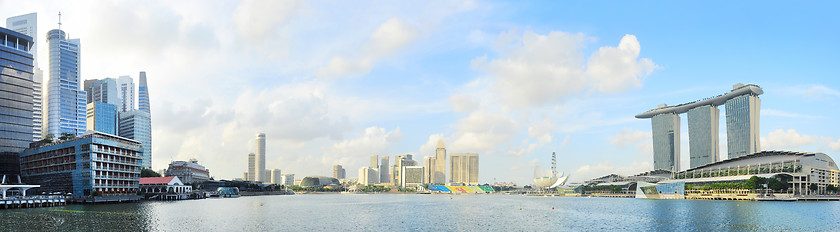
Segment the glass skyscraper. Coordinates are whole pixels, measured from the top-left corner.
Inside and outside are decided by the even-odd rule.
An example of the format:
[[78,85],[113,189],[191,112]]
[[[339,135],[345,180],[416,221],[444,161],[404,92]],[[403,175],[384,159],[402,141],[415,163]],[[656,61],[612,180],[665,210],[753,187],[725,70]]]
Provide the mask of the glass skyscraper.
[[117,83],[115,79],[111,78],[105,78],[100,80],[95,79],[89,80],[84,80],[84,87],[87,94],[87,101],[90,103],[95,102],[99,102],[111,104],[117,106],[120,102],[117,91]]
[[126,112],[119,112],[119,128],[118,130],[119,136],[139,141],[142,145],[143,158],[142,165],[143,168],[151,168],[151,152],[152,148],[151,141],[151,121],[150,114],[147,112],[139,110],[133,110]]
[[719,161],[719,120],[720,110],[715,106],[707,105],[690,109],[687,114],[689,141],[690,169],[692,168]]
[[109,134],[113,135],[117,135],[118,122],[118,118],[117,107],[112,104],[97,101],[93,101],[95,102],[88,103],[87,110],[87,129]]
[[118,97],[121,102],[118,106],[120,112],[125,112],[129,111],[134,110],[134,86],[133,79],[129,76],[120,76],[117,80],[117,85],[118,85],[117,89]]
[[86,110],[87,100],[86,92],[81,90],[80,81],[80,39],[75,39],[67,40],[65,32],[59,29],[54,29],[47,32],[47,39],[49,51],[49,82],[48,82],[46,107],[47,124],[46,133],[53,134],[59,136],[63,133],[67,133],[79,136],[83,134],[86,130]]
[[10,152],[15,153],[23,151],[34,140],[33,125],[33,97],[34,93],[33,86],[33,55],[30,51],[34,44],[31,37],[5,28],[0,28],[0,153]]
[[652,117],[652,133],[653,141],[654,163],[654,170],[667,170],[675,172],[679,172],[680,158],[680,118],[678,114],[669,113],[667,114],[660,114]]
[[725,106],[727,130],[727,138],[728,158],[733,158],[754,153],[760,151],[759,122],[760,105],[761,101],[756,95],[752,94],[736,97],[726,101]]
[[[33,126],[34,140],[38,140],[42,139],[43,131],[43,92],[42,88],[43,78],[43,71],[39,68],[38,61],[37,45],[31,45],[30,52],[33,56],[33,89],[34,93],[33,98]],[[38,42],[37,29],[37,13],[31,13],[7,18],[6,23],[6,28],[31,37],[33,42]]]

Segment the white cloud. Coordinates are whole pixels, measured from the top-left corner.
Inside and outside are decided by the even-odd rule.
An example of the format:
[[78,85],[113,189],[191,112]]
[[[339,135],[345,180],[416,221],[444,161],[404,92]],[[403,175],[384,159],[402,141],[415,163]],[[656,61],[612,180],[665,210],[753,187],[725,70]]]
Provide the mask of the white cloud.
[[621,166],[617,167],[611,164],[608,160],[604,162],[591,165],[584,165],[578,168],[570,178],[576,181],[582,181],[591,179],[611,174],[628,175],[633,175],[652,170],[653,166],[650,162],[635,162],[631,163],[627,166]]
[[556,31],[543,35],[528,31],[520,35],[514,32],[505,32],[500,35],[495,49],[500,57],[491,60],[486,56],[477,57],[470,62],[474,69],[486,72],[497,78],[493,90],[509,105],[515,107],[529,107],[561,102],[590,88],[603,92],[616,93],[632,88],[641,87],[641,81],[657,67],[650,59],[639,59],[640,46],[634,35],[625,35],[617,47],[602,47],[589,57],[589,62],[584,65],[585,56],[582,51],[587,41],[593,40],[580,33],[574,34]]
[[333,57],[326,66],[315,71],[315,75],[320,77],[353,76],[363,75],[370,72],[375,62],[400,50],[419,36],[419,32],[416,27],[398,18],[391,18],[380,25],[370,36],[369,40],[362,50],[358,54],[347,57],[339,55]]
[[627,34],[623,37],[620,42],[618,47],[602,47],[589,58],[586,74],[595,82],[594,84],[600,91],[613,93],[618,92],[622,92],[630,88],[640,88],[644,77],[648,76],[657,66],[650,59],[646,58],[639,59],[640,45],[635,36]]
[[760,112],[762,116],[774,116],[790,118],[811,119],[818,119],[825,118],[824,116],[814,115],[809,115],[794,113],[782,111],[771,109],[761,109],[761,112]]
[[232,17],[237,35],[244,40],[242,44],[251,46],[255,43],[259,45],[263,45],[269,41],[278,39],[279,27],[287,22],[288,18],[292,16],[303,1],[299,0],[277,0],[271,1],[249,0],[243,0],[236,8],[233,13]]
[[[434,134],[430,135],[426,143],[420,146],[419,151],[419,155],[423,156],[427,156],[435,154],[436,148],[437,145],[439,140],[444,139],[444,142],[445,140],[443,134]],[[446,142],[445,143],[445,145],[449,145]]]
[[452,107],[455,112],[471,112],[479,108],[480,104],[480,100],[469,96],[464,94],[455,94],[451,96],[450,95],[449,100]]
[[552,142],[553,138],[551,134],[554,130],[554,124],[550,120],[546,119],[535,124],[529,125],[528,130],[529,136],[536,139],[541,143],[548,143]]
[[511,118],[505,115],[491,113],[484,110],[479,110],[472,113],[468,116],[459,120],[457,126],[457,130],[453,136],[452,149],[465,152],[478,152],[482,153],[509,141],[516,136],[518,126],[516,122]]
[[623,128],[619,133],[615,135],[610,139],[610,143],[614,146],[619,147],[624,147],[628,145],[634,145],[638,152],[639,156],[644,157],[649,157],[653,154],[652,135],[650,132],[645,132],[636,130],[629,128]]
[[352,160],[365,160],[362,158],[374,155],[387,155],[387,153],[389,146],[399,142],[403,135],[399,127],[398,127],[391,131],[386,131],[386,129],[374,126],[366,128],[361,136],[357,138],[348,140],[344,140],[335,144],[330,148],[326,149],[325,156],[327,157],[331,157],[336,160],[340,160],[344,163],[352,162]]
[[817,143],[817,137],[808,135],[799,134],[796,130],[792,129],[784,130],[778,129],[771,132],[765,137],[760,137],[761,146],[763,150],[791,150],[798,147],[806,145],[811,145]]
[[829,148],[830,148],[835,151],[840,151],[840,139],[839,139],[835,142],[833,142],[829,143]]

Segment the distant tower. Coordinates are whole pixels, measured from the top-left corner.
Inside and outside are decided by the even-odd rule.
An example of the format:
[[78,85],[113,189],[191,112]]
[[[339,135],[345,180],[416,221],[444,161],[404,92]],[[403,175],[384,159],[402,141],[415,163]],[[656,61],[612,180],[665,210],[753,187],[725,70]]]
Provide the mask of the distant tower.
[[266,182],[265,171],[265,142],[266,136],[263,132],[256,135],[256,151],[255,164],[256,168],[255,173],[255,181],[260,182]]
[[552,172],[552,177],[557,176],[556,163],[556,156],[555,152],[552,152],[552,160],[551,158],[552,164],[551,170]]
[[379,167],[380,176],[379,179],[381,183],[390,183],[391,179],[389,169],[389,156],[382,156],[380,160]]
[[142,111],[144,111],[150,113],[150,105],[148,88],[146,76],[146,72],[142,71],[139,74],[139,89],[138,94],[139,102],[138,109]]
[[436,147],[435,163],[434,179],[432,183],[437,184],[446,184],[446,151],[443,139],[440,139]]
[[130,111],[134,109],[134,98],[135,96],[133,79],[129,76],[120,76],[117,80],[117,86],[118,84],[117,90],[118,96],[121,102],[118,106],[120,112],[125,112]]
[[248,172],[245,173],[245,180],[248,181],[255,181],[255,172],[256,168],[255,163],[256,156],[255,153],[249,153],[248,156]]

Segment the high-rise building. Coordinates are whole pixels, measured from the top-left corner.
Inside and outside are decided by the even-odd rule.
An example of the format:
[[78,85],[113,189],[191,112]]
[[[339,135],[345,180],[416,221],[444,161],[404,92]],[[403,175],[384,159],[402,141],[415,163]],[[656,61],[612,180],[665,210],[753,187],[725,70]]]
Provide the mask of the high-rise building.
[[451,164],[450,165],[451,174],[450,172],[450,183],[459,183],[467,185],[478,185],[479,171],[479,155],[476,153],[454,153],[450,155]]
[[378,165],[379,160],[379,156],[377,155],[373,155],[371,156],[370,157],[370,163],[369,167],[372,168],[379,168],[379,163]]
[[382,156],[380,160],[379,167],[380,178],[379,176],[380,183],[391,183],[391,181],[389,169],[389,157],[387,156]]
[[149,96],[147,80],[145,71],[141,71],[139,74],[138,103],[138,109],[149,113],[151,112]]
[[270,172],[270,183],[273,184],[280,184],[281,182],[282,174],[280,169],[272,169]]
[[[403,155],[399,155],[395,156],[394,163],[395,161],[394,169],[393,184],[398,186],[402,186],[403,182],[402,182],[404,174],[402,173],[403,167],[408,166],[417,166],[417,161],[413,160],[413,156],[410,154]],[[422,179],[422,172],[421,177]]]
[[263,132],[256,135],[256,149],[255,166],[256,170],[255,171],[256,175],[255,176],[255,181],[260,182],[267,182],[268,178],[265,175],[265,151],[266,147],[265,142],[266,136]]
[[668,170],[674,172],[680,171],[680,118],[678,114],[663,114],[657,115],[652,118],[652,129],[654,160],[654,170]]
[[290,186],[295,184],[294,174],[281,174],[281,179],[279,183],[277,183],[283,185],[287,186]]
[[244,180],[249,181],[255,181],[255,174],[256,168],[255,164],[256,160],[256,156],[255,153],[249,153],[248,156],[248,171],[245,176]]
[[687,114],[689,141],[690,169],[715,162],[720,161],[719,148],[719,118],[720,112],[716,106],[710,105],[705,105],[689,110]]
[[87,97],[85,91],[81,90],[80,67],[81,56],[80,43],[80,39],[67,39],[65,32],[59,29],[54,29],[47,32],[47,40],[49,51],[49,77],[47,89],[47,99],[45,106],[47,124],[45,133],[59,136],[63,133],[67,133],[75,135],[82,135],[86,130],[86,113]]
[[[34,93],[33,98],[33,126],[34,140],[41,140],[43,135],[43,88],[43,72],[39,66],[38,59],[37,44],[33,44],[29,49],[30,54],[33,56],[33,89]],[[31,42],[36,43],[38,42],[37,29],[37,13],[30,13],[28,14],[7,18],[6,23],[6,28],[11,30],[32,37]]]
[[120,112],[125,112],[129,111],[134,110],[134,103],[135,95],[133,78],[129,76],[121,76],[117,78],[117,89],[118,97],[121,102],[118,106]]
[[434,179],[434,172],[435,158],[430,156],[426,156],[428,157],[424,157],[423,161],[424,173],[424,183],[432,183],[433,177]]
[[[760,115],[760,108],[761,100],[756,92],[736,97],[726,101],[725,105],[726,113],[728,158],[730,159],[754,153],[760,151],[759,119]],[[733,86],[733,90],[744,87],[743,83]]]
[[333,177],[340,180],[340,179],[344,179],[346,178],[346,174],[345,170],[342,166],[337,164],[333,166]]
[[29,52],[34,43],[31,37],[5,28],[0,28],[0,152],[19,153],[28,147],[35,137],[33,129],[34,90],[33,77],[33,55]]
[[151,153],[152,149],[151,136],[151,119],[148,112],[137,110],[131,110],[129,111],[119,113],[118,132],[119,136],[135,140],[142,142],[143,160],[142,168],[151,168]]
[[435,167],[433,184],[446,184],[446,150],[444,144],[444,140],[440,139],[436,147],[435,162],[434,169]]
[[111,78],[105,78],[103,79],[90,79],[84,81],[84,89],[87,93],[87,99],[86,97],[88,103],[97,102],[101,102],[111,104],[119,107],[121,103],[117,92],[117,83],[115,79]]
[[374,185],[378,183],[379,183],[379,172],[378,168],[363,167],[359,169],[359,174],[358,183],[363,185],[365,186],[370,185]]
[[88,103],[87,109],[87,130],[93,130],[113,135],[117,135],[118,125],[119,120],[116,106],[112,104],[96,101]]
[[424,166],[402,166],[400,172],[401,176],[400,183],[400,187],[404,188],[421,186],[425,183],[423,180]]

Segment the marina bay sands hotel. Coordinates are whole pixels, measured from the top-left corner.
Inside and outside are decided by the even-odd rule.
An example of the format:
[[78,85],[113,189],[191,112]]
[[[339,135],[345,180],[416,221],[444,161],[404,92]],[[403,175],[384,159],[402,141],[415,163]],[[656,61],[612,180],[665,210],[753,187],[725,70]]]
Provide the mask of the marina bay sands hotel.
[[696,167],[715,162],[720,161],[719,140],[719,117],[720,113],[718,106],[725,105],[728,159],[731,159],[760,151],[759,123],[760,101],[758,95],[763,94],[763,90],[758,86],[750,84],[746,85],[737,83],[730,92],[713,97],[674,106],[660,105],[655,109],[649,110],[634,117],[642,119],[650,118],[652,123],[653,148],[654,156],[654,170],[669,170],[675,172],[680,172],[680,114],[687,113],[689,142],[690,168]]

